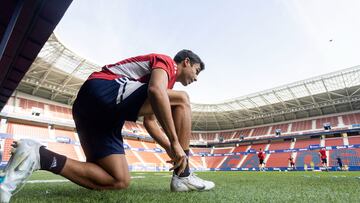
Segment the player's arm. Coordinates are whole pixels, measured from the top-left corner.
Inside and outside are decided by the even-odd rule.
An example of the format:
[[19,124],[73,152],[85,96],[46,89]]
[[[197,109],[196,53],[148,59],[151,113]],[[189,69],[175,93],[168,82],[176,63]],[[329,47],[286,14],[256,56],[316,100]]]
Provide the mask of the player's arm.
[[168,80],[168,76],[165,70],[158,68],[152,69],[151,77],[149,82],[148,91],[148,97],[152,108],[155,115],[157,119],[160,123],[170,141],[171,148],[173,152],[175,157],[173,160],[176,163],[172,169],[179,168],[179,174],[183,172],[187,164],[186,155],[179,142],[176,132],[174,122],[172,116],[171,107],[167,91]]
[[170,158],[174,158],[174,156],[171,151],[171,147],[170,143],[168,139],[161,129],[156,121],[156,119],[155,115],[147,115],[145,116],[144,117],[144,125],[147,131],[153,139],[165,149]]

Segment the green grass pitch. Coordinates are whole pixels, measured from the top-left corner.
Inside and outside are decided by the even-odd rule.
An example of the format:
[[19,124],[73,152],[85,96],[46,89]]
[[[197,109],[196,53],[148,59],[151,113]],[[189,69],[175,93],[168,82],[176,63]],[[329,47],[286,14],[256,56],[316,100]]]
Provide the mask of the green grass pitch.
[[[214,191],[200,192],[174,193],[170,192],[169,185],[171,173],[167,172],[132,172],[133,179],[131,185],[127,190],[119,191],[94,191],[83,188],[71,182],[45,183],[27,183],[23,189],[13,197],[11,202],[106,202],[157,202],[194,202],[198,203],[203,202],[209,203],[210,202],[360,202],[360,172],[197,172],[198,176],[207,179],[215,181],[216,187]],[[65,179],[47,172],[35,172],[28,181],[40,180]]]

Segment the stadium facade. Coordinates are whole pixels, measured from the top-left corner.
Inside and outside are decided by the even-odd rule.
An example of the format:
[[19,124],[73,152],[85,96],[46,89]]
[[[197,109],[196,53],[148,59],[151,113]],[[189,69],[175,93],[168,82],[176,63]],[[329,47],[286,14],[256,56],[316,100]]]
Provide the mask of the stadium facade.
[[[307,79],[260,92],[239,97],[216,104],[191,104],[193,112],[192,117],[193,132],[191,136],[191,167],[195,170],[257,170],[258,164],[256,152],[261,148],[265,150],[266,154],[265,160],[268,170],[287,170],[289,165],[289,156],[294,157],[296,164],[297,170],[316,170],[321,169],[318,148],[327,147],[328,161],[333,170],[337,170],[336,158],[341,157],[348,170],[360,170],[360,65],[335,72]],[[0,114],[1,118],[0,128],[1,144],[3,153],[2,165],[6,164],[10,156],[8,152],[11,143],[14,139],[29,138],[37,139],[49,148],[77,160],[85,160],[71,115],[71,106],[81,85],[92,72],[100,70],[100,66],[80,56],[69,49],[52,34],[8,101]],[[137,123],[127,122],[124,128],[125,144],[127,157],[131,170],[166,170],[170,167],[165,161],[170,160],[163,149],[153,141],[139,120]]]

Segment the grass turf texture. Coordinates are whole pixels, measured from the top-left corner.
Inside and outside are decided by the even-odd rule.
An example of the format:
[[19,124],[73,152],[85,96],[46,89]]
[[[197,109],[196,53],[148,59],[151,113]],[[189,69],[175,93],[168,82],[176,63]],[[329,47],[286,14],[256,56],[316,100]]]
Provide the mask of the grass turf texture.
[[[170,173],[166,172],[133,172],[131,175],[135,177],[132,181],[131,185],[127,190],[119,191],[94,191],[83,188],[70,182],[54,183],[29,183],[18,193],[13,197],[11,202],[107,202],[196,202],[276,202],[360,202],[360,172],[197,172],[199,177],[215,181],[216,187],[214,191],[177,193],[170,192],[169,186],[170,178]],[[29,180],[40,180],[63,179],[60,177],[47,172],[35,172]]]

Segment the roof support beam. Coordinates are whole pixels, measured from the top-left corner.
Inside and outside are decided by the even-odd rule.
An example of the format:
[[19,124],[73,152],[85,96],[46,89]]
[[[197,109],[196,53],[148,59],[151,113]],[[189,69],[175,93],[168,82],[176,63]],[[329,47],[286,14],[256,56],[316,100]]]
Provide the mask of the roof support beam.
[[[329,98],[329,101],[332,101],[332,99],[331,94],[330,94],[326,85],[323,78],[321,78],[321,81],[324,87]],[[337,113],[337,110],[335,106],[333,102],[332,102],[333,104],[332,106],[335,112]]]
[[293,98],[296,102],[298,105],[299,106],[301,106],[301,104],[298,99],[293,92],[288,86],[287,88],[288,90],[291,94]]
[[[59,58],[60,58],[60,57],[65,50],[65,47],[63,47],[63,49],[55,55],[50,63],[51,65],[43,76],[40,82],[40,85],[42,85],[47,78],[48,76],[51,72],[54,67],[53,63]],[[35,95],[39,88],[39,86],[38,86],[35,88],[34,89],[32,93],[32,95]]]
[[287,106],[278,95],[277,95],[275,90],[272,91],[275,96],[281,103],[285,109],[289,108]]
[[[350,97],[347,85],[346,86],[344,75],[342,72],[341,75],[344,85],[346,93],[346,96],[349,98]],[[352,111],[354,110],[352,105],[351,101],[349,101],[349,105]]]
[[252,99],[248,97],[247,100],[254,105],[254,106],[259,112],[260,113],[264,112],[259,108],[259,107]]
[[[303,83],[305,88],[306,88],[307,91],[311,98],[313,102],[313,106],[314,105],[317,103],[313,95],[310,91],[306,84],[307,83]],[[323,113],[321,109],[319,108],[317,108],[318,112],[322,115]]]
[[259,95],[265,102],[266,103],[267,103],[269,107],[270,107],[272,111],[275,111],[275,109],[271,103],[262,95],[264,94],[259,94]]
[[51,97],[51,100],[53,100],[58,94],[63,92],[65,87],[66,86],[67,86],[69,81],[74,77],[74,73],[83,65],[86,60],[84,58],[78,65],[72,72],[72,73],[67,76],[63,82],[60,88],[61,89],[60,91],[56,91]]

